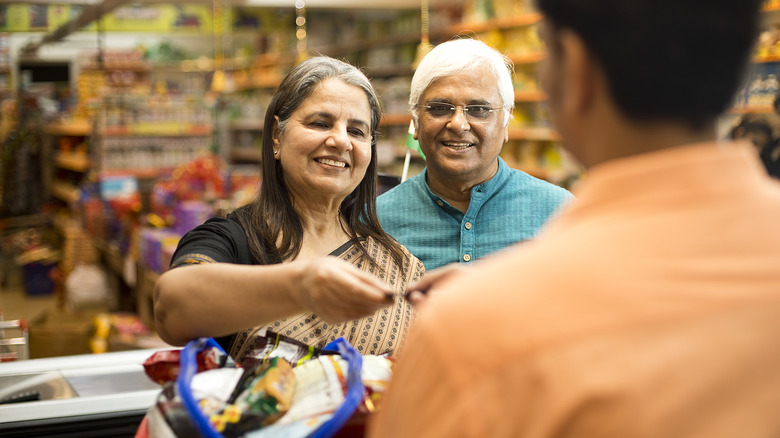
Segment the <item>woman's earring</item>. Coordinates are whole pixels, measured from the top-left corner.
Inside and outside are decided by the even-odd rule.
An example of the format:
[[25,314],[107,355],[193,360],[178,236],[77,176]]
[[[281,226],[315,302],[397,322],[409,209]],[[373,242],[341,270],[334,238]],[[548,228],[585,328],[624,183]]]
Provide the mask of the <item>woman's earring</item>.
[[273,152],[274,156],[278,155],[278,150],[276,149],[275,148]]

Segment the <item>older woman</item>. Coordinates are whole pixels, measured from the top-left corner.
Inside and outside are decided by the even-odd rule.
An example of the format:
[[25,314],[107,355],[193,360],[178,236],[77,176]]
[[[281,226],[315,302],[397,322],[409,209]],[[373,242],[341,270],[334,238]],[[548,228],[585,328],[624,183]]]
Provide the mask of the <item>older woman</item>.
[[245,356],[254,334],[267,328],[315,346],[322,346],[341,335],[365,355],[391,352],[399,347],[411,322],[412,308],[401,296],[407,284],[424,274],[423,264],[383,231],[376,217],[376,133],[381,114],[377,96],[367,78],[356,67],[328,57],[314,57],[299,64],[283,80],[266,111],[262,149],[262,184],[256,200],[224,218],[213,218],[186,234],[180,242],[168,271],[160,276],[155,288],[154,307],[157,330],[164,340],[178,346],[195,337],[214,337],[238,361]]

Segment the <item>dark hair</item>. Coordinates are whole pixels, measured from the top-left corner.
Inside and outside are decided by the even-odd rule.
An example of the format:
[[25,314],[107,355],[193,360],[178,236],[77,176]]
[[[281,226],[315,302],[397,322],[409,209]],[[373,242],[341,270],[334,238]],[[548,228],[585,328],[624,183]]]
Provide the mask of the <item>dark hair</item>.
[[554,28],[568,28],[578,34],[605,71],[613,99],[624,114],[636,120],[684,120],[697,129],[710,123],[729,106],[747,63],[747,59],[758,32],[759,8],[763,0],[536,0],[540,10]]
[[[340,211],[348,226],[341,225],[359,249],[369,260],[373,260],[359,240],[362,237],[372,237],[389,249],[393,258],[399,266],[403,266],[404,256],[399,244],[382,230],[376,211],[377,170],[376,153],[376,142],[381,114],[380,102],[370,82],[362,72],[350,64],[324,56],[318,56],[306,60],[297,65],[285,76],[270,102],[265,115],[261,154],[262,158],[261,187],[255,200],[244,208],[237,211],[237,216],[246,231],[252,256],[261,264],[277,263],[287,258],[295,258],[300,251],[303,237],[303,229],[301,221],[295,210],[283,177],[283,170],[279,161],[274,158],[273,129],[277,116],[282,130],[291,116],[313,92],[320,83],[330,78],[336,78],[348,84],[356,86],[365,91],[371,111],[371,157],[365,176],[354,191],[347,196],[340,206]],[[282,242],[276,242],[281,232]]]

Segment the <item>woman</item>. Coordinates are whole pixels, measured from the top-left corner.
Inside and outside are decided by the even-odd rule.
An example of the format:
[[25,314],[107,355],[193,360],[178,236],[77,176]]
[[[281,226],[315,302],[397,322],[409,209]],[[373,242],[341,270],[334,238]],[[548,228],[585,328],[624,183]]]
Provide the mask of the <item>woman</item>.
[[412,318],[412,307],[402,297],[406,284],[419,278],[425,270],[420,262],[381,229],[376,214],[376,136],[381,113],[378,99],[368,79],[356,67],[328,57],[314,57],[296,66],[283,80],[270,103],[265,118],[262,149],[262,184],[256,199],[223,219],[213,218],[186,234],[179,243],[168,272],[161,275],[155,286],[154,305],[156,327],[163,340],[177,346],[197,337],[214,337],[239,363],[250,349],[253,336],[266,328],[319,348],[341,335],[365,355],[396,351],[404,337]]

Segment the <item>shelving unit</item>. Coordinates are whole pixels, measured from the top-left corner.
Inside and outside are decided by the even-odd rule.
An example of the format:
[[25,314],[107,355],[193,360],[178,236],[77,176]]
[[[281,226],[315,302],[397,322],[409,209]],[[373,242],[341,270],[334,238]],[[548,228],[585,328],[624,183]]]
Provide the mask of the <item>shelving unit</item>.
[[[515,116],[510,126],[510,141],[504,148],[503,156],[510,165],[556,182],[562,182],[580,169],[560,148],[560,138],[550,125],[545,105],[547,96],[539,90],[535,80],[537,65],[547,57],[546,50],[537,36],[535,27],[543,18],[538,12],[514,5],[511,14],[495,11],[499,18],[480,18],[478,13],[448,22],[440,19],[431,25],[430,39],[435,44],[459,35],[468,35],[481,39],[506,54],[514,64],[516,73]],[[383,101],[384,115],[381,122],[382,141],[378,145],[380,172],[400,174],[405,151],[405,143],[411,118],[407,106],[409,86],[413,72],[412,64],[420,38],[418,11],[398,13],[389,19],[384,16],[372,22],[364,20],[361,28],[355,27],[353,16],[333,12],[310,17],[309,23],[313,28],[317,42],[310,45],[310,53],[336,57],[361,67],[374,84]],[[259,163],[262,128],[262,111],[281,78],[295,62],[297,54],[293,51],[261,54],[248,61],[232,63],[236,91],[225,97],[227,102],[236,102],[242,99],[251,100],[251,92],[262,97],[254,105],[251,116],[239,113],[220,124],[224,132],[221,137],[228,160],[234,163]],[[425,166],[423,160],[414,152],[411,176]],[[339,23],[337,35],[327,33],[328,20]],[[466,10],[475,10],[477,2],[467,2]]]
[[44,171],[44,175],[47,179],[44,184],[51,196],[68,204],[76,203],[80,197],[79,183],[91,168],[92,163],[89,157],[89,143],[92,132],[92,128],[87,120],[72,120],[65,122],[54,122],[45,126],[46,141],[45,150],[49,156],[48,170]]
[[719,136],[723,138],[729,136],[732,127],[738,122],[740,117],[747,115],[770,116],[775,113],[773,105],[774,101],[780,94],[780,0],[767,0],[762,9],[762,30],[757,46],[747,70],[744,83],[736,93],[732,108],[722,116],[719,125]]
[[[259,165],[264,112],[282,78],[300,58],[293,47],[295,28],[290,21],[288,30],[283,25],[263,30],[268,40],[254,49],[262,54],[250,57],[235,57],[222,62],[194,60],[162,66],[149,63],[135,53],[123,53],[118,49],[110,49],[99,59],[92,53],[79,58],[79,115],[91,122],[51,124],[44,133],[51,139],[49,192],[69,205],[93,203],[84,209],[83,229],[92,231],[89,215],[105,207],[93,198],[94,186],[83,190],[78,182],[89,174],[94,180],[128,174],[141,181],[139,187],[156,180],[179,164],[201,153],[217,151],[231,165]],[[417,47],[421,39],[419,10],[382,11],[318,10],[307,17],[309,53],[329,55],[361,67],[377,89],[385,113],[381,120],[378,150],[380,172],[401,175],[410,118],[407,101]],[[461,34],[476,37],[498,48],[513,61],[518,79],[514,96],[517,112],[509,131],[510,142],[504,147],[504,159],[513,166],[554,182],[560,181],[557,149],[560,139],[548,123],[544,103],[548,97],[535,86],[536,66],[547,57],[544,48],[534,38],[534,26],[543,18],[538,13],[513,7],[512,12],[494,11],[496,17],[462,14],[462,4],[440,4],[431,11],[430,38],[434,45]],[[135,305],[145,322],[152,321],[148,297],[155,277],[146,275],[142,267],[126,278],[132,250],[114,240],[104,229],[94,242],[102,260],[123,287],[133,286]],[[224,72],[227,86],[218,90],[210,87],[214,71]],[[413,151],[410,176],[421,170],[426,163]],[[188,83],[176,90],[166,90],[164,84],[174,76]],[[70,28],[63,28],[43,38],[50,43]],[[71,139],[68,148],[57,147],[61,138]],[[466,10],[484,1],[466,0]],[[89,13],[96,18],[102,9],[89,7]],[[33,51],[41,44],[33,43],[24,50]],[[127,2],[111,1],[114,8]],[[115,225],[121,220],[106,218]]]

